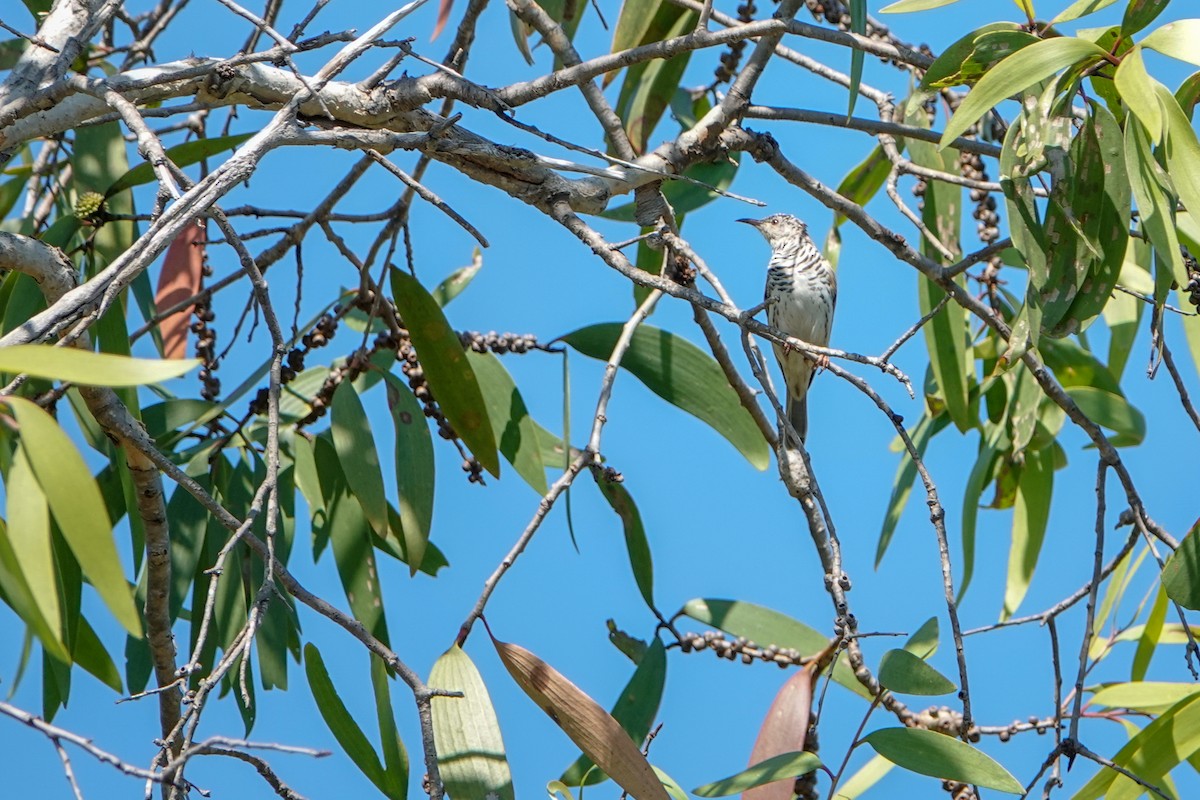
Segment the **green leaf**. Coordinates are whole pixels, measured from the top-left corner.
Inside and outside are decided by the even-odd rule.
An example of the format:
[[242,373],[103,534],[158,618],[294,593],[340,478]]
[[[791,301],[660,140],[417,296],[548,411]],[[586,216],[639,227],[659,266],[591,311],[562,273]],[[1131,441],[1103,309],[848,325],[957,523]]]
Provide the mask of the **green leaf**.
[[1164,588],[1160,585],[1155,601],[1138,642],[1131,670],[1131,681],[1143,681],[1161,636],[1169,603],[1167,594]]
[[1001,765],[982,752],[952,737],[925,729],[907,728],[885,728],[874,731],[862,739],[878,753],[898,766],[913,772],[945,780],[951,780],[1014,794],[1023,794],[1023,786]]
[[1183,81],[1175,94],[1176,101],[1189,121],[1193,119],[1195,107],[1200,100],[1200,72],[1196,72]]
[[[47,572],[47,567],[36,563],[41,556],[37,551],[36,537],[27,531],[20,535],[29,540],[22,545],[14,546],[8,526],[0,521],[0,594],[27,627],[42,643],[44,651],[55,660],[69,664],[72,658],[65,644],[59,616],[49,617],[41,609],[52,604],[49,595],[53,591],[55,609],[62,607],[57,579],[57,567],[52,563],[48,568],[53,574],[53,584],[40,586],[35,590],[28,577]],[[17,468],[10,468],[9,481],[6,486],[9,522],[13,520],[14,489],[13,478]],[[19,556],[17,551],[18,547],[27,552]]]
[[1141,46],[1135,46],[1125,56],[1116,70],[1113,80],[1123,100],[1138,118],[1149,133],[1152,141],[1156,145],[1160,142],[1163,132],[1163,111],[1160,105],[1155,88],[1156,81],[1151,78],[1145,67],[1141,52]]
[[1122,132],[1114,116],[1104,107],[1093,102],[1089,104],[1090,113],[1071,148],[1078,171],[1075,198],[1072,211],[1087,242],[1075,251],[1080,261],[1087,262],[1083,279],[1061,323],[1049,333],[1058,336],[1079,331],[1106,308],[1121,273],[1129,240],[1131,189],[1124,158]]
[[[75,130],[74,154],[71,163],[73,170],[71,188],[77,197],[88,191],[103,192],[128,170],[128,145],[124,138],[124,128],[118,123],[113,121],[97,125],[84,126]],[[110,220],[89,236],[95,258],[93,268],[107,266],[130,247],[136,237],[136,223],[130,220]],[[121,194],[108,198],[104,206],[109,214],[127,215],[134,211],[132,195]]]
[[478,353],[468,350],[467,355],[478,382],[496,438],[496,444],[500,452],[513,466],[519,476],[539,495],[545,495],[549,490],[545,475],[546,467],[542,458],[535,424],[514,381],[497,356],[491,353]]
[[1020,50],[991,69],[968,94],[949,122],[940,141],[940,147],[944,147],[961,135],[986,112],[1008,97],[1018,94],[1067,67],[1106,57],[1106,52],[1092,42],[1072,37],[1058,37],[1044,40]]
[[351,381],[345,380],[336,389],[331,406],[331,437],[349,490],[358,500],[370,524],[379,535],[386,536],[388,531],[387,503],[379,459],[369,421],[356,389]]
[[781,780],[801,776],[821,767],[821,762],[815,754],[803,751],[780,754],[752,766],[732,776],[692,789],[693,793],[701,797],[721,797],[739,793],[755,787]]
[[111,612],[130,635],[141,636],[141,617],[136,607],[118,555],[104,502],[96,483],[81,456],[66,434],[46,412],[29,400],[9,396],[5,401],[12,410],[21,432],[21,446],[45,495],[51,512],[63,536],[86,576]]
[[386,382],[388,402],[395,428],[395,463],[398,498],[398,512],[406,560],[412,576],[422,567],[431,531],[436,475],[432,437],[421,405],[401,379],[386,371],[383,375]]
[[433,697],[431,704],[439,767],[446,788],[452,797],[473,798],[495,797],[510,800],[514,798],[512,779],[498,722],[489,694],[480,674],[470,658],[458,645],[454,645],[435,662],[428,682],[430,687],[463,693],[463,697]]
[[928,659],[936,653],[939,643],[939,619],[935,616],[929,618],[918,630],[909,637],[904,646],[904,650],[922,659]]
[[[1150,784],[1161,785],[1164,777],[1186,757],[1200,750],[1200,695],[1194,694],[1177,703],[1148,725],[1117,752],[1112,759],[1115,764],[1126,769]],[[1143,788],[1111,769],[1102,769],[1074,795],[1072,800],[1132,800],[1145,792]]]
[[383,775],[386,788],[381,787],[385,796],[392,800],[406,800],[409,771],[408,757],[396,727],[390,693],[388,671],[382,659],[371,657],[370,664],[372,685],[376,707],[382,749],[385,765]]
[[[707,423],[734,445],[755,468],[762,470],[769,464],[770,449],[750,414],[743,406],[716,361],[688,341],[665,330],[642,325],[635,332],[621,365],[659,396]],[[562,340],[583,354],[596,359],[607,360],[621,332],[621,323],[603,323],[582,328],[564,336]]]
[[894,766],[891,762],[879,755],[875,755],[853,775],[841,785],[837,786],[837,800],[855,800],[881,780]]
[[499,477],[499,460],[491,425],[477,380],[457,335],[452,330],[437,303],[413,276],[394,268],[391,273],[394,301],[407,328],[432,392],[449,423],[485,469],[495,477]]
[[314,700],[323,719],[344,751],[363,774],[378,788],[386,794],[388,790],[388,781],[377,754],[367,738],[341,699],[329,676],[322,657],[316,646],[310,642],[304,646],[305,671]]
[[1200,693],[1200,687],[1189,683],[1174,683],[1137,680],[1129,683],[1111,684],[1096,692],[1090,700],[1090,704],[1111,708],[1125,708],[1151,714],[1159,714],[1166,711],[1171,707]]
[[[645,152],[649,138],[669,105],[670,99],[679,85],[691,55],[689,51],[664,59],[656,59],[632,65],[628,70],[615,107],[635,152]],[[653,37],[647,41],[655,41],[682,36],[695,28],[698,17],[696,12],[680,8],[667,3],[657,5],[657,13],[647,35]]]
[[1129,37],[1148,26],[1166,7],[1171,0],[1130,0],[1126,7],[1121,27],[1121,36]]
[[199,359],[144,359],[82,350],[77,348],[34,344],[25,344],[0,348],[0,371],[15,374],[25,373],[32,376],[87,385],[116,387],[121,386],[134,386],[160,382],[183,375],[201,363]]
[[[849,104],[846,118],[852,117],[858,96],[864,60],[864,52],[858,48],[852,48],[849,90]],[[850,17],[850,32],[861,35],[866,35],[867,17],[867,7],[866,0],[850,0],[848,9]]]
[[1088,386],[1073,386],[1067,388],[1067,392],[1081,409],[1092,421],[1117,433],[1113,440],[1115,446],[1139,444],[1145,438],[1146,426],[1145,417],[1124,398],[1101,389]]
[[1163,570],[1162,583],[1169,597],[1183,607],[1194,610],[1200,610],[1200,521],[1188,531],[1178,548],[1167,561]]
[[931,83],[931,88],[942,88],[962,84],[973,86],[992,68],[1018,51],[1041,40],[1023,30],[995,30],[980,35],[976,40],[970,53],[963,61],[957,73],[939,82],[936,86]]
[[[22,449],[18,448],[13,454],[5,485],[9,544],[23,583],[27,588],[37,608],[39,617],[52,628],[54,641],[62,645],[62,617],[60,593],[51,533],[50,516],[47,500]],[[30,625],[39,627],[36,620],[25,620]]]
[[[704,624],[710,625],[734,636],[740,636],[761,646],[772,644],[781,648],[791,648],[803,654],[817,654],[829,645],[828,637],[799,621],[768,608],[740,601],[703,598],[697,598],[687,602],[680,612]],[[872,696],[863,688],[847,665],[839,659],[833,670],[833,680],[868,700]]]
[[949,694],[957,690],[957,686],[924,661],[921,657],[903,649],[893,649],[885,653],[880,662],[878,678],[882,686],[894,692],[924,696],[933,696]]
[[[906,451],[902,454],[900,465],[893,483],[892,490],[876,549],[875,568],[878,568],[889,546],[903,512],[908,502],[917,473],[916,463]],[[946,415],[940,415],[932,420],[925,414],[921,418],[917,426],[908,433],[919,455],[923,456],[933,435],[946,427],[950,420]]]
[[440,307],[444,307],[466,288],[476,276],[483,264],[480,249],[476,247],[473,251],[472,263],[456,270],[436,287],[431,294],[435,301]]
[[1074,20],[1093,13],[1113,4],[1117,0],[1076,0],[1052,19],[1046,26],[1051,26]]
[[1171,189],[1171,180],[1152,154],[1149,134],[1141,123],[1135,118],[1126,120],[1125,143],[1125,159],[1133,195],[1136,201],[1142,227],[1153,246],[1158,259],[1169,266],[1168,274],[1157,279],[1156,284],[1163,286],[1162,295],[1156,288],[1156,299],[1165,300],[1165,290],[1172,279],[1182,286],[1187,284],[1186,272],[1179,249],[1179,243],[1174,221],[1176,204]]
[[[892,164],[880,146],[875,146],[865,159],[861,162],[844,177],[837,187],[838,194],[861,206],[866,204],[883,186],[890,172]],[[833,225],[835,229],[848,219],[839,212],[835,212]]]
[[1001,621],[1014,614],[1028,591],[1046,533],[1053,487],[1053,452],[1046,450],[1025,450],[1025,462],[1021,470],[1013,516],[1012,533],[1003,610]]
[[984,35],[997,32],[1012,33],[1023,32],[1023,26],[1010,22],[994,22],[972,31],[945,48],[926,71],[921,80],[920,87],[923,92],[976,82],[983,73],[969,74],[963,70],[976,47],[976,42]]
[[535,63],[528,41],[534,30],[525,24],[513,9],[509,9],[509,14],[510,26],[514,41],[518,49],[526,63],[531,66]]
[[618,481],[610,480],[606,477],[603,470],[593,468],[592,474],[601,493],[612,508],[622,520],[627,551],[636,583],[643,598],[651,610],[655,609],[653,594],[653,565],[647,538],[639,511],[627,489]]
[[372,545],[371,528],[360,503],[354,496],[341,469],[337,455],[326,436],[322,435],[314,441],[314,454],[326,511],[319,528],[314,518],[314,529],[327,538],[332,550],[340,580],[354,616],[377,638],[386,643],[388,639],[385,611],[376,558]]
[[[198,139],[166,149],[165,153],[168,159],[179,167],[185,167],[217,154],[234,148],[251,138],[253,133]],[[129,188],[154,182],[156,178],[152,164],[145,162],[130,169],[108,187],[105,196],[110,197]]]
[[[650,2],[623,2],[617,22],[614,29],[611,53],[618,53],[648,43],[668,38],[667,32],[676,24],[679,18],[687,14],[686,9],[658,0]],[[604,81],[605,87],[617,76],[617,70],[606,74]]]
[[975,559],[976,527],[982,492],[992,475],[997,456],[996,450],[990,444],[984,443],[980,450],[966,484],[964,491],[962,518],[962,540],[963,548],[962,575],[960,579],[957,599],[960,604],[973,576]]
[[[643,655],[641,661],[612,708],[611,715],[629,735],[632,741],[639,744],[644,741],[657,715],[665,684],[667,663],[665,649],[660,640],[655,638]],[[607,780],[607,776],[588,756],[581,754],[559,779],[568,786],[589,786]]]
[[115,692],[124,693],[120,672],[111,656],[86,618],[80,615],[77,620],[72,653],[75,663],[81,667]]
[[958,2],[958,0],[897,0],[899,1],[879,9],[879,13],[908,13],[922,11],[937,8]]
[[1141,46],[1180,60],[1200,65],[1200,53],[1196,48],[1195,43],[1200,40],[1200,19],[1184,19],[1165,24],[1150,33],[1141,42]]
[[[968,318],[963,309],[954,303],[947,303],[924,327],[924,335],[940,397],[945,403],[947,413],[958,429],[964,432],[976,425],[977,412],[973,412],[969,401],[970,389],[975,373]],[[924,198],[923,222],[947,249],[956,253],[961,251],[959,244],[962,197],[961,187],[932,180],[927,188]],[[933,169],[952,172],[957,170],[957,152],[952,150],[939,152],[931,143],[913,139],[908,144],[914,162]],[[921,314],[930,313],[946,292],[927,278],[918,275],[918,295]],[[943,264],[947,260],[934,245],[922,237],[922,252]],[[963,275],[957,281],[963,284]]]
[[1167,115],[1166,128],[1166,162],[1172,183],[1185,207],[1200,210],[1200,143],[1188,117],[1183,111],[1176,99],[1164,85],[1156,84],[1160,105]]

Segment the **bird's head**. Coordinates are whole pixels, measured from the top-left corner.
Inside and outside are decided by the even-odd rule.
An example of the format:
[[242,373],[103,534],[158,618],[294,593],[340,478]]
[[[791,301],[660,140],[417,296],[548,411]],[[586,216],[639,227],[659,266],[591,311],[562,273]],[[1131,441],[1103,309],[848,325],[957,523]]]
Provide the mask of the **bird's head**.
[[804,222],[792,215],[783,213],[777,213],[761,219],[741,219],[737,221],[754,226],[773,248],[780,244],[791,240],[800,239],[807,235],[807,227]]

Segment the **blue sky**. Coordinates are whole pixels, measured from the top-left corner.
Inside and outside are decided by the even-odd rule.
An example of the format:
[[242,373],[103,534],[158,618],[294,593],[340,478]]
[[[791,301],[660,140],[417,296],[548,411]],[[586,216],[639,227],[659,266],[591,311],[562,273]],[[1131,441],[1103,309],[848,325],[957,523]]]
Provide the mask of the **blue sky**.
[[[770,606],[827,632],[834,618],[802,516],[773,471],[757,472],[712,430],[663,402],[626,373],[618,378],[601,449],[639,504],[654,556],[658,603],[668,614],[693,597],[735,598]],[[850,385],[825,374],[810,392],[810,452],[843,543],[860,631],[911,633],[933,614],[942,622],[942,647],[930,663],[957,680],[932,527],[918,489],[879,571],[873,569],[875,544],[900,455],[888,449],[895,432],[878,410]],[[606,641],[605,619],[644,639],[655,627],[633,584],[618,520],[586,478],[571,495],[579,553],[570,545],[561,502],[492,599],[487,615],[496,636],[532,649],[606,706],[613,703],[633,666]],[[435,163],[424,182],[480,228],[490,241],[479,276],[446,312],[456,328],[533,333],[545,341],[590,323],[623,321],[633,309],[631,287],[570,235],[534,210]],[[485,580],[536,510],[537,496],[510,471],[484,488],[466,484],[453,449],[441,445],[433,537],[452,563],[436,580],[408,577],[405,566],[383,560],[381,577],[393,646],[423,676],[452,640]],[[688,789],[744,768],[761,718],[787,673],[671,651],[661,719],[665,724],[650,757]],[[725,198],[689,216],[682,231],[742,306],[760,299],[768,251],[759,236],[734,219],[784,210],[804,218],[820,238],[832,213],[763,167],[746,161],[731,190],[766,202],[763,212]],[[1149,422],[1146,443],[1122,453],[1154,518],[1181,537],[1196,509],[1183,500],[1193,433],[1165,372],[1152,382],[1143,375],[1150,342],[1143,333],[1132,354],[1124,389]],[[832,346],[877,355],[916,319],[916,273],[846,224],[839,273],[839,303]],[[967,640],[974,713],[983,725],[1048,714],[1053,698],[1047,632],[1030,625]],[[1071,464],[1057,475],[1046,547],[1022,612],[1040,610],[1085,582],[1091,570],[1095,457],[1069,425],[1060,437]],[[339,749],[317,714],[300,666],[294,665],[290,692],[258,692],[258,722],[251,739],[334,749],[328,760],[266,754],[285,782],[312,799],[374,791]],[[479,629],[466,648],[483,673],[499,715],[519,796],[535,796],[573,760],[578,751],[511,681]],[[77,671],[70,705],[54,721],[134,763],[149,763],[158,709],[149,701],[113,706],[114,693]],[[306,208],[324,196],[357,156],[302,150],[273,152],[227,203]],[[832,186],[873,147],[869,136],[828,128],[748,121],[746,126],[774,133],[791,160]],[[0,718],[0,750],[12,796],[68,797],[57,756],[43,736]],[[232,53],[244,42],[248,25],[212,1],[191,3],[155,50],[159,60]],[[981,510],[977,573],[960,612],[966,628],[994,622],[1002,605],[1011,513]],[[367,730],[374,730],[367,653],[327,620],[302,612],[303,638],[320,646],[342,696]],[[545,47],[527,67],[511,41],[505,7],[495,2],[483,15],[467,75],[493,86],[536,77],[551,68]],[[474,240],[437,210],[419,203],[411,214],[417,274],[429,287],[470,261]],[[963,2],[943,10],[886,20],[902,38],[940,49],[993,14],[1021,18],[1014,4]],[[933,442],[927,462],[940,490],[956,559],[963,487],[979,439],[947,431]],[[505,359],[534,417],[552,431],[561,425],[561,360],[534,353]],[[753,97],[758,102],[844,112],[845,93],[777,60]],[[585,145],[600,147],[598,129],[576,91],[522,107],[519,119]],[[353,270],[316,235],[305,242],[305,320],[336,287],[357,284]],[[192,765],[188,777],[217,796],[269,797],[270,791],[245,764],[206,758]],[[827,703],[820,736],[824,761],[838,764],[866,706],[835,686]],[[1024,734],[1003,745],[991,737],[981,745],[1024,782],[1052,747],[1049,737]],[[602,365],[571,354],[573,428],[579,440],[594,409]],[[302,524],[292,568],[302,582],[344,608],[344,598],[330,557],[311,565]],[[85,797],[136,796],[136,782],[71,751]],[[393,177],[374,169],[338,210],[369,213],[389,206],[401,189]],[[462,123],[487,136],[558,157],[577,158],[468,108]],[[332,3],[309,29],[369,28],[386,10],[373,4]],[[414,37],[418,53],[440,60],[451,36],[427,43],[435,12],[431,4],[392,33]],[[0,611],[0,637],[13,644],[0,653],[0,692],[11,686],[23,628],[7,609]],[[868,368],[855,368],[913,424],[922,410],[895,382]],[[227,388],[266,351],[264,330],[239,345],[221,372]],[[666,298],[649,323],[700,341],[687,306]],[[415,713],[402,684],[392,686],[399,727],[414,763],[420,759]],[[896,771],[870,797],[939,793],[936,781]],[[237,708],[225,701],[209,705],[202,733],[242,736]],[[1088,747],[1110,755],[1126,737],[1119,725],[1093,721],[1083,729]],[[576,43],[586,58],[606,51],[609,38],[590,9]],[[1154,679],[1186,681],[1181,649],[1163,647],[1150,668]],[[287,260],[268,273],[280,309],[290,309],[296,278]],[[382,452],[391,452],[382,389],[365,396]],[[863,80],[902,95],[907,87],[894,71],[868,58]],[[1072,675],[1082,619],[1077,614],[1060,624],[1065,669]],[[1194,395],[1200,388],[1174,315],[1166,332]],[[917,338],[895,358],[919,386],[928,356]],[[217,323],[226,336],[248,290],[239,287],[219,298]],[[41,708],[36,660],[11,701],[31,711]],[[793,39],[792,46],[846,70],[849,54],[817,42]],[[95,605],[90,616],[116,658],[124,645],[115,627]],[[1126,680],[1132,645],[1125,646],[1095,677]],[[882,195],[869,208],[906,235],[914,235]],[[1173,88],[1186,73],[1176,64],[1154,59],[1150,70]],[[707,84],[716,57],[697,57],[684,84]],[[1127,619],[1151,583],[1144,567],[1121,609]],[[863,643],[870,664],[904,639],[872,638]],[[232,251],[213,248],[211,258],[218,277],[237,267]],[[374,232],[340,226],[350,245],[363,252]],[[232,131],[252,130],[266,117],[243,109]],[[632,226],[596,221],[613,241],[634,235]],[[343,355],[353,341],[347,330],[321,356]],[[287,31],[307,5],[285,9],[280,28]],[[1069,779],[1076,787],[1094,770],[1080,761]],[[1119,510],[1119,490],[1110,480],[1110,521]],[[1066,5],[1065,0],[1038,6],[1043,19]],[[419,796],[420,769],[415,767],[409,796]],[[349,72],[351,80],[368,75],[375,62]],[[618,796],[610,783],[587,795]],[[651,143],[676,130],[667,119]],[[1110,552],[1124,539],[1124,530],[1109,536]],[[327,55],[299,59],[313,70]],[[880,712],[869,727],[890,724]],[[870,756],[859,750],[851,770]],[[970,219],[964,244],[975,242]]]

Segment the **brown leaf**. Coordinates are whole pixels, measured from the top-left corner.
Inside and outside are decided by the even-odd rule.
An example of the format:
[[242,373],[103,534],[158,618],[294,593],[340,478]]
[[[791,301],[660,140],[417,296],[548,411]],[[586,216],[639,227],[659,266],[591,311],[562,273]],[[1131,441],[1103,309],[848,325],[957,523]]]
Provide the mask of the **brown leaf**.
[[431,35],[431,41],[435,40],[440,34],[444,28],[448,20],[453,4],[453,0],[441,0],[439,7],[434,29]]
[[614,718],[578,687],[531,652],[520,646],[499,641],[493,637],[492,641],[503,663],[523,691],[554,720],[580,749],[635,800],[670,800],[666,790],[637,746]]
[[[767,714],[756,741],[748,765],[754,765],[781,754],[803,750],[809,725],[812,697],[812,672],[807,668],[802,668],[786,682],[777,694]],[[742,794],[742,800],[790,800],[793,796],[794,780],[780,780],[750,789]]]
[[[159,313],[196,294],[200,289],[204,251],[205,229],[202,224],[190,224],[179,233],[168,249],[160,275],[155,298],[155,307]],[[160,321],[159,325],[162,336],[164,358],[185,358],[187,353],[188,332],[191,309],[191,305]]]

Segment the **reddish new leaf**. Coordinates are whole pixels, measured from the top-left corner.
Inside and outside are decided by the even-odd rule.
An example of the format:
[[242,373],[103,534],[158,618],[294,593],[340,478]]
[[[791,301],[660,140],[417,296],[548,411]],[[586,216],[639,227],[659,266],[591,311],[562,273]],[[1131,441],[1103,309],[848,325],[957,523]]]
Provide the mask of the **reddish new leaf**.
[[436,20],[434,29],[431,35],[431,41],[438,37],[447,23],[453,4],[453,0],[442,0],[439,4],[438,15]]
[[[204,252],[205,230],[202,224],[192,224],[183,229],[169,247],[159,278],[155,299],[155,308],[159,314],[196,294],[200,290]],[[159,322],[162,338],[162,354],[165,359],[186,358],[191,305],[174,313]]]
[[[749,760],[750,765],[758,764],[780,754],[803,751],[809,726],[812,697],[812,671],[803,667],[785,683],[777,694],[761,727]],[[794,780],[779,780],[749,789],[742,794],[743,800],[790,800],[793,795]]]

